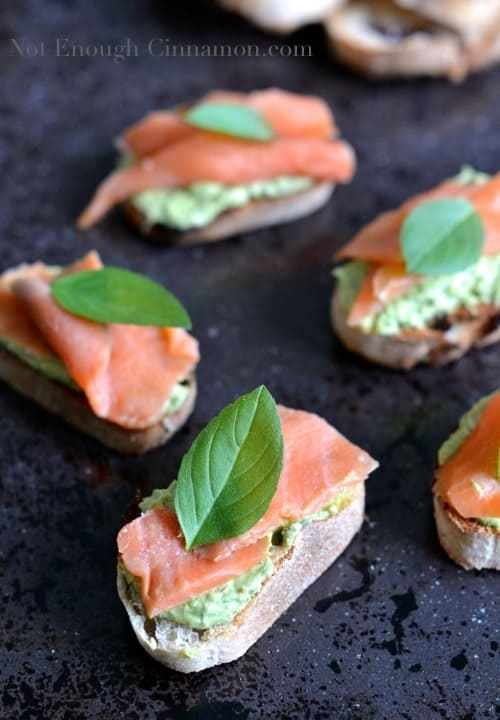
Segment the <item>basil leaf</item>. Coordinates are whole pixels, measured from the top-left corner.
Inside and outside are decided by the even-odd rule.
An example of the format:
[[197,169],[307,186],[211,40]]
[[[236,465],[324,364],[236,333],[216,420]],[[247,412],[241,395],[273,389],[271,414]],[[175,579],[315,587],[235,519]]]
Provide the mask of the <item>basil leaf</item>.
[[182,461],[177,481],[175,496],[175,509],[186,543],[187,550],[240,535],[252,528],[265,513],[276,491],[283,464],[283,441],[280,420],[273,397],[263,385],[241,397],[221,411],[201,432]]
[[408,272],[426,275],[441,275],[454,274],[467,268],[478,261],[481,255],[484,239],[484,231],[481,217],[472,204],[463,198],[447,198],[425,202],[413,209],[404,221],[401,233],[401,246]]
[[273,131],[266,119],[260,112],[252,108],[242,105],[230,103],[206,103],[195,106],[184,115],[184,120],[188,123],[203,129],[250,140],[267,141],[271,140],[274,135]]
[[185,309],[177,299],[161,285],[142,275],[121,268],[107,267],[97,270],[82,271],[62,276],[51,285],[52,294],[57,303],[64,309],[76,315],[99,322],[171,327],[191,328],[191,321]]

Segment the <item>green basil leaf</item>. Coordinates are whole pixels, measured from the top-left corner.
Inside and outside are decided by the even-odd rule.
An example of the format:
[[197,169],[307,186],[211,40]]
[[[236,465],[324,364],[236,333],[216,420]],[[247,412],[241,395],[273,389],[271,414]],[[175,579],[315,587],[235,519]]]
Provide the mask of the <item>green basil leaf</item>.
[[276,491],[283,464],[283,441],[280,420],[273,397],[263,385],[241,397],[221,411],[201,432],[182,461],[175,490],[175,509],[186,543],[186,550],[241,535],[255,525],[265,513]]
[[121,268],[107,267],[97,270],[83,271],[61,276],[51,286],[52,294],[58,304],[64,309],[76,315],[99,322],[171,327],[191,328],[191,322],[186,310],[176,298],[161,285],[142,275]]
[[188,123],[203,129],[250,140],[267,141],[271,140],[274,135],[273,131],[266,119],[260,112],[252,108],[242,105],[230,103],[214,103],[196,105],[184,115],[184,120]]
[[463,198],[447,198],[425,202],[413,209],[404,221],[401,233],[401,246],[408,272],[426,275],[441,275],[454,274],[467,268],[478,261],[481,255],[484,239],[484,231],[481,217],[472,204]]

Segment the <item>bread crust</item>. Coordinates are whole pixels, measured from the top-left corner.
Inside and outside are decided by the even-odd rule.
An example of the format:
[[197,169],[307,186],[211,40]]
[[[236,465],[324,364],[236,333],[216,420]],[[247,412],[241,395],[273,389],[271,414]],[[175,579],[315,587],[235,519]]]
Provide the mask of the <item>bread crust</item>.
[[[469,73],[485,67],[500,59],[500,15],[497,8],[493,8],[489,15],[489,21],[473,27],[468,26],[462,33],[457,23],[437,24],[438,17],[428,12],[428,4],[420,4],[416,1],[407,3],[405,8],[383,0],[375,2],[358,2],[342,7],[324,22],[333,53],[355,70],[374,77],[446,76],[453,81],[460,81]],[[408,35],[397,40],[373,35],[368,29],[381,25],[388,16],[410,30]],[[424,17],[419,13],[426,11]]]
[[[337,515],[324,521],[314,522],[302,529],[292,547],[280,550],[275,558],[275,571],[242,612],[228,625],[220,626],[196,634],[196,639],[190,642],[189,652],[192,656],[188,658],[181,648],[173,642],[157,640],[155,622],[148,620],[134,606],[122,574],[118,568],[117,581],[118,593],[126,609],[132,626],[141,645],[154,659],[170,668],[185,673],[196,672],[221,663],[231,662],[245,653],[313,582],[331,565],[344,550],[361,527],[363,520],[365,494],[364,483],[360,483],[360,494]],[[174,630],[175,624],[161,621]]]
[[434,493],[434,513],[439,541],[442,547],[452,560],[466,570],[475,569],[479,570],[486,569],[500,570],[500,529],[482,525],[473,520],[462,518],[452,507],[445,503]]
[[219,4],[224,8],[240,14],[255,24],[267,30],[277,33],[284,34],[289,33],[304,25],[320,21],[345,0],[309,0],[305,2],[301,0],[289,0],[285,3],[281,0],[219,0]]
[[459,32],[465,36],[492,26],[495,21],[500,19],[500,0],[490,0],[486,3],[473,0],[441,0],[437,2],[433,0],[395,0],[396,4],[403,8],[408,9],[420,15]]
[[125,453],[138,454],[146,452],[165,443],[183,426],[193,409],[197,391],[195,374],[189,376],[189,393],[183,404],[176,412],[169,414],[153,425],[143,430],[130,430],[97,417],[81,393],[76,392],[58,382],[52,380],[20,360],[4,348],[0,348],[0,378],[19,393],[35,401],[45,409],[57,415],[73,426],[97,439],[109,448]]
[[202,228],[183,231],[174,230],[159,224],[149,225],[144,215],[129,201],[123,204],[125,215],[142,234],[163,244],[175,243],[181,245],[189,245],[217,241],[232,236],[274,225],[295,220],[314,212],[327,203],[333,192],[335,184],[323,182],[315,184],[308,189],[275,199],[253,201],[242,207],[226,211],[208,225]]
[[348,325],[346,312],[342,308],[338,287],[333,291],[331,307],[331,322],[336,333],[347,348],[371,361],[395,370],[409,370],[420,363],[427,363],[435,366],[439,366],[458,359],[474,346],[485,346],[500,341],[500,327],[496,327],[495,319],[499,311],[484,313],[478,318],[468,320],[452,322],[450,329],[426,331],[425,333],[409,332],[397,336],[370,334],[357,327]]

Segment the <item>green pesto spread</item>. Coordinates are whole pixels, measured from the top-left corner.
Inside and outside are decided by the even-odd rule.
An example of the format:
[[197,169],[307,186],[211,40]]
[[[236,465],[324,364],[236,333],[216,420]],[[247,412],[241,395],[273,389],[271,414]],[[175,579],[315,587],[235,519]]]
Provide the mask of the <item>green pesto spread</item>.
[[158,615],[157,619],[164,619],[188,626],[194,629],[207,629],[217,625],[230,623],[234,618],[250,601],[260,590],[265,580],[273,574],[274,566],[271,558],[267,556],[253,568],[230,581],[198,596],[187,602]]
[[171,414],[177,411],[182,405],[186,399],[189,393],[189,384],[186,382],[180,382],[175,385],[172,390],[171,393],[163,407],[163,415]]
[[[155,620],[167,620],[196,629],[206,629],[218,625],[230,623],[238,613],[246,607],[254,595],[258,593],[264,583],[274,572],[273,555],[273,547],[289,548],[293,545],[302,529],[313,522],[325,520],[338,514],[350,504],[360,492],[361,485],[358,483],[337,494],[335,498],[321,510],[300,520],[286,523],[273,534],[269,547],[268,555],[253,568],[230,581],[156,616]],[[160,507],[174,509],[175,481],[167,488],[154,490],[151,496],[144,498],[139,506],[143,513],[155,507]],[[122,570],[128,583],[140,597],[139,583],[122,565]]]
[[313,183],[313,179],[297,176],[282,176],[269,180],[260,180],[245,184],[229,186],[215,182],[197,182],[186,188],[172,190],[158,189],[147,190],[134,195],[131,202],[144,217],[147,225],[161,224],[180,231],[204,227],[209,224],[225,211],[241,207],[253,201],[279,198],[308,189]]
[[475,170],[474,168],[468,165],[464,165],[461,169],[457,176],[452,179],[455,181],[467,185],[483,185],[491,179],[491,175],[490,174]]
[[354,260],[338,267],[333,270],[333,276],[337,279],[337,283],[341,307],[344,312],[348,314],[353,304],[361,289],[369,270],[369,263],[359,260]]
[[360,484],[346,488],[336,495],[332,501],[319,511],[300,520],[290,522],[282,527],[279,531],[283,538],[282,543],[285,547],[291,547],[302,529],[314,522],[325,520],[337,515],[349,505],[357,496],[360,490]]
[[497,529],[500,529],[500,518],[492,518],[484,517],[482,518],[476,518],[476,521],[485,526],[490,527]]
[[[477,426],[484,410],[495,394],[500,391],[495,391],[494,393],[482,398],[468,411],[461,417],[457,430],[443,443],[438,452],[438,462],[439,466],[444,465],[460,448]],[[480,524],[500,529],[500,518],[485,518],[474,518]]]
[[174,480],[166,489],[154,489],[151,495],[144,498],[139,504],[141,512],[146,513],[147,511],[157,507],[168,509],[174,509],[174,501],[176,480]]
[[[400,297],[390,302],[379,312],[364,319],[360,326],[364,332],[381,335],[397,335],[406,330],[419,330],[429,327],[442,316],[452,314],[463,308],[475,315],[481,304],[500,306],[500,255],[481,257],[478,262],[465,270],[451,275],[424,277],[418,285]],[[369,263],[356,260],[335,269],[334,274],[337,279],[341,305],[344,311],[348,313],[361,288],[370,267]],[[488,181],[490,176],[465,165],[454,180],[469,185],[480,185]]]
[[394,335],[408,329],[418,330],[428,327],[441,316],[456,313],[460,308],[465,308],[473,314],[477,312],[479,305],[484,304],[500,306],[500,255],[482,257],[477,263],[463,271],[450,275],[423,278],[417,286],[402,296],[389,303],[377,314],[364,319],[361,326],[364,331],[382,335]]
[[[230,623],[238,613],[247,606],[250,601],[261,589],[264,582],[273,574],[274,566],[270,553],[265,558],[252,568],[233,579],[197,596],[186,602],[176,606],[155,616],[155,621],[167,620],[194,629],[203,630],[219,625]],[[124,564],[120,561],[120,570],[137,601],[142,603],[140,593],[140,582],[127,569]],[[147,509],[154,507],[169,507],[162,502],[167,496],[161,500],[158,495],[159,504],[150,504]]]
[[0,345],[23,362],[52,380],[67,386],[74,390],[78,390],[78,387],[69,375],[63,363],[57,356],[48,354],[44,355],[39,355],[28,351],[21,346],[5,338],[0,337]]

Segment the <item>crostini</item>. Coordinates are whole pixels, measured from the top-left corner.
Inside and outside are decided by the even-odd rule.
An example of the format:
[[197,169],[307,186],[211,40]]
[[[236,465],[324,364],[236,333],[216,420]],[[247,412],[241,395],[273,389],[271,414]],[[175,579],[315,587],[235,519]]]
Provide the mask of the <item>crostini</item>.
[[500,569],[500,390],[478,401],[461,419],[458,428],[441,447],[438,456],[438,467],[433,488],[435,519],[440,543],[452,560],[466,569]]
[[394,76],[446,76],[455,81],[461,80],[469,73],[487,66],[500,59],[500,1],[478,2],[474,0],[364,0],[356,0],[344,4],[330,15],[325,23],[332,51],[337,57],[356,70],[375,77]]
[[196,394],[195,370],[199,359],[198,343],[184,328],[191,326],[189,317],[180,303],[161,286],[141,275],[117,268],[104,268],[97,253],[91,251],[82,259],[66,268],[48,266],[40,262],[11,269],[0,275],[0,378],[13,388],[111,448],[124,452],[141,453],[166,442],[184,423],[192,411]]
[[230,404],[206,426],[183,459],[176,481],[164,490],[156,490],[140,504],[142,515],[123,527],[118,534],[117,589],[141,646],[156,660],[180,672],[194,672],[239,658],[272,624],[312,582],[316,580],[344,550],[363,522],[365,480],[378,463],[315,414],[278,406],[264,386]]
[[286,0],[286,3],[281,0],[219,0],[219,4],[227,9],[238,13],[250,21],[266,30],[277,33],[284,34],[292,32],[305,25],[320,21],[325,17],[332,13],[335,8],[342,4],[343,0]]
[[341,341],[351,350],[374,362],[393,368],[407,370],[421,362],[439,365],[458,358],[473,346],[495,343],[500,339],[500,176],[490,177],[466,167],[457,177],[409,200],[398,209],[383,214],[363,229],[336,255],[336,259],[350,261],[334,270],[337,281],[332,300],[331,311],[332,324]]
[[115,205],[122,204],[126,214],[141,232],[156,239],[184,244],[213,241],[232,235],[296,219],[312,212],[327,202],[336,182],[349,182],[355,170],[354,152],[349,145],[338,138],[332,114],[325,102],[319,98],[272,89],[248,94],[214,91],[190,107],[152,113],[125,131],[118,141],[121,156],[119,166],[98,188],[90,204],[78,219],[78,226],[84,230],[97,222]]

